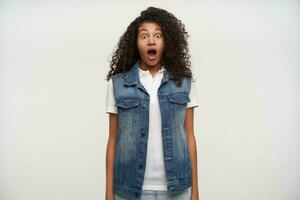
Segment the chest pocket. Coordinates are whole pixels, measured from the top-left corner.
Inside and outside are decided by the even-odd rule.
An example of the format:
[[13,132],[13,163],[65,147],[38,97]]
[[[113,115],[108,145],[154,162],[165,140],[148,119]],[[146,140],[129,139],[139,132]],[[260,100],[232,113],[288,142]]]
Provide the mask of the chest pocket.
[[118,110],[119,128],[122,132],[121,137],[125,137],[121,140],[125,141],[133,135],[130,134],[132,134],[138,125],[139,121],[139,109],[140,99],[137,97],[123,97],[121,98],[117,98],[116,101],[116,105]]
[[188,94],[186,93],[174,93],[169,95],[168,94],[168,98],[171,103],[180,104],[186,104],[191,101],[190,100],[190,99]]
[[116,100],[116,106],[122,109],[128,109],[133,108],[138,106],[139,102],[139,98],[137,97],[125,97],[117,99]]

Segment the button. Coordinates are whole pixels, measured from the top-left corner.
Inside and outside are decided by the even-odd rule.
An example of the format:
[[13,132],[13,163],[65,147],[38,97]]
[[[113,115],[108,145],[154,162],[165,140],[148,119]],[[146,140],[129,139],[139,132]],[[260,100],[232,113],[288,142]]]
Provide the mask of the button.
[[165,160],[171,160],[173,158],[169,157],[165,157]]
[[139,165],[139,169],[142,169],[143,167],[143,165]]
[[144,131],[142,134],[141,132],[141,136],[144,137],[145,135]]

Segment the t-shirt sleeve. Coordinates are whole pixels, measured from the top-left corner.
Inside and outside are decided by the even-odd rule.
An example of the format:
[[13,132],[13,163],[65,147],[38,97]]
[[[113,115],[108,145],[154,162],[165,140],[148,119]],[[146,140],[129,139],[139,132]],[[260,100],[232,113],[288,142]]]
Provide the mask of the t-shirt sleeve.
[[112,79],[109,79],[107,86],[106,104],[106,113],[113,113],[117,114],[118,112],[117,113],[117,108],[115,104],[115,99],[114,95],[113,84]]
[[197,96],[195,85],[195,82],[193,81],[191,81],[191,87],[189,95],[189,97],[191,101],[187,103],[187,108],[196,107],[198,107],[199,106]]

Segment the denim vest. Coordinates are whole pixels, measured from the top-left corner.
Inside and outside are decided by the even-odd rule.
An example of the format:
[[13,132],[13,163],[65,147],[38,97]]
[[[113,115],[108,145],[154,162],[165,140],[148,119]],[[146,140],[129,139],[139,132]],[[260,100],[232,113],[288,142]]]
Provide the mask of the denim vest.
[[[149,121],[149,95],[144,87],[140,82],[138,69],[139,59],[128,71],[114,75],[112,77],[115,100],[118,111],[118,131],[116,141],[114,166],[113,187],[114,193],[131,200],[137,200],[141,198],[142,189],[145,171],[147,151],[147,144]],[[162,133],[163,149],[168,191],[173,192],[181,191],[191,187],[192,180],[191,171],[191,164],[186,134],[184,127],[185,111],[187,103],[190,101],[189,94],[191,82],[191,78],[183,78],[180,85],[177,81],[170,79],[167,69],[164,72],[162,80],[157,92],[161,114],[162,124]]]

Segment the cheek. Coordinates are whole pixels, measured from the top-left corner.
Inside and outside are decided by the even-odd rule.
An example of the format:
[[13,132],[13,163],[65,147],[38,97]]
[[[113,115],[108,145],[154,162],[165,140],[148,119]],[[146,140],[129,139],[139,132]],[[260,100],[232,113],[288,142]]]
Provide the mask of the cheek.
[[162,49],[163,49],[165,45],[163,40],[159,40],[161,41],[158,41],[159,48]]
[[144,46],[143,42],[139,41],[137,41],[137,48],[139,52],[142,52],[145,48],[145,44]]
[[141,54],[142,52],[142,47],[141,49],[140,45],[137,45],[138,52]]
[[165,48],[164,43],[161,43],[159,47],[160,49],[161,55],[163,53],[164,49]]

